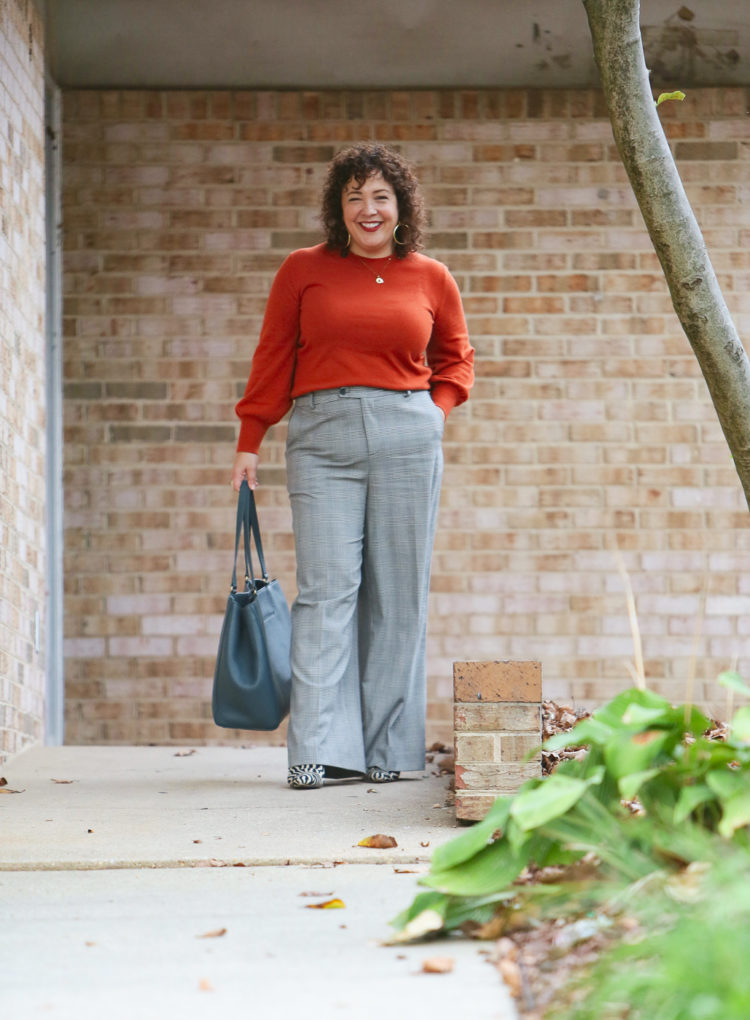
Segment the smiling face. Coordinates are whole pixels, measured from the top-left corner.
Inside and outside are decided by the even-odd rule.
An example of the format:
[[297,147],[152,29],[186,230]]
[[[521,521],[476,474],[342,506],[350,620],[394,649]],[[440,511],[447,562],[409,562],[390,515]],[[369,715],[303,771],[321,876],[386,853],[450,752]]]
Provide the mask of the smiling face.
[[344,223],[351,237],[350,250],[356,255],[373,258],[390,256],[393,251],[393,232],[398,223],[398,202],[394,191],[379,172],[370,176],[361,184],[352,178],[343,189],[342,206]]

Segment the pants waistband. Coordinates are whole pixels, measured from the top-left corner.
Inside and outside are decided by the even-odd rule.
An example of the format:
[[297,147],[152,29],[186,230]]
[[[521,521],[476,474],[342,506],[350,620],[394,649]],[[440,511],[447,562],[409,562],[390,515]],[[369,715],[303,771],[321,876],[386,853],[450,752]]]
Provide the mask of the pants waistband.
[[323,403],[338,399],[347,399],[378,398],[390,396],[398,396],[407,399],[416,393],[424,392],[428,394],[429,390],[398,390],[378,388],[356,385],[315,391],[296,397],[294,402],[299,405],[313,407],[318,403]]

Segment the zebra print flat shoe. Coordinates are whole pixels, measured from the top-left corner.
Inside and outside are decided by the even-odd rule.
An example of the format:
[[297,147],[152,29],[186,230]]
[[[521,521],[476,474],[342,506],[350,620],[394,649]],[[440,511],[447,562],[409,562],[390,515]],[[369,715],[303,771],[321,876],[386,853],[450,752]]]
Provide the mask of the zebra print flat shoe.
[[376,766],[367,767],[367,778],[370,782],[377,783],[388,783],[396,781],[400,778],[400,772],[396,771],[389,771]]
[[312,789],[322,787],[325,776],[325,769],[323,765],[315,764],[302,764],[289,767],[287,781],[290,788],[295,789]]

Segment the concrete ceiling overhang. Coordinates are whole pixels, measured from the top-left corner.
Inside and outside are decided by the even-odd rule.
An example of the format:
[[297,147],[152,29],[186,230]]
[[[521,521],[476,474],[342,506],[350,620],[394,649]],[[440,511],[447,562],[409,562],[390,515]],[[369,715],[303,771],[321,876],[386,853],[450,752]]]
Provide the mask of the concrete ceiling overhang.
[[[83,88],[295,88],[588,87],[598,82],[582,0],[377,0],[376,4],[353,0],[37,0],[44,11],[51,72],[61,86]],[[641,19],[647,59],[655,85],[742,85],[750,83],[750,3],[746,0],[641,0]]]

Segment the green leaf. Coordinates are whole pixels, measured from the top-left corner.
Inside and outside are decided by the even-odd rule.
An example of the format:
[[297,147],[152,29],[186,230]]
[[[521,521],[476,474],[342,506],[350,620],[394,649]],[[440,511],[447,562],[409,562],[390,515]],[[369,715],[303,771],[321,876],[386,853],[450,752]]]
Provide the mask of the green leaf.
[[661,753],[666,743],[675,736],[669,731],[656,729],[633,733],[622,733],[617,735],[604,750],[604,758],[608,770],[615,779],[641,772],[651,767],[654,761]]
[[418,916],[428,910],[436,912],[444,916],[448,906],[448,899],[444,894],[433,891],[418,894],[408,908],[397,915],[390,923],[394,927],[400,930],[404,928]]
[[622,776],[618,782],[618,788],[621,795],[625,800],[631,800],[637,795],[642,785],[661,773],[661,769],[653,768],[643,771],[637,772]]
[[479,853],[455,867],[445,871],[432,871],[420,879],[420,884],[454,895],[467,896],[483,896],[504,890],[516,879],[528,862],[528,856],[525,852],[525,846],[518,849],[513,848],[508,841],[503,839],[491,844]]
[[750,741],[750,706],[744,706],[735,712],[730,725],[731,735],[734,740],[745,742]]
[[558,750],[566,747],[587,744],[604,746],[612,735],[612,727],[603,723],[592,716],[579,722],[569,731],[553,735],[544,742],[543,748],[549,750]]
[[739,772],[727,770],[709,772],[706,776],[706,781],[710,788],[725,802],[738,793],[746,789],[748,782],[747,775]]
[[632,704],[627,708],[622,717],[622,722],[628,726],[634,726],[642,728],[648,728],[657,723],[670,721],[670,717],[673,711],[671,705],[654,707]]
[[682,101],[686,98],[686,94],[679,90],[667,93],[661,93],[656,100],[656,106],[658,107],[662,102],[669,101]]
[[716,793],[706,784],[696,784],[696,785],[684,787],[680,794],[674,812],[673,819],[675,826],[685,821],[699,805],[716,799]]
[[742,694],[746,696],[750,696],[750,686],[747,685],[740,674],[735,671],[724,671],[717,677],[719,684],[734,691]]
[[719,835],[730,838],[737,829],[750,824],[750,789],[746,789],[731,796],[725,803],[722,818],[718,826]]
[[517,795],[512,804],[510,814],[521,830],[527,831],[537,827],[563,814],[571,808],[586,791],[590,784],[588,780],[577,779],[558,773],[551,776],[534,789],[523,791]]
[[668,712],[672,707],[668,700],[650,691],[631,688],[620,694],[594,713],[593,718],[615,729],[621,728],[624,717],[628,711],[637,706]]
[[501,797],[496,800],[482,820],[449,842],[435,849],[432,859],[431,865],[432,871],[445,871],[469,859],[484,849],[496,831],[505,829],[510,811],[511,797]]

